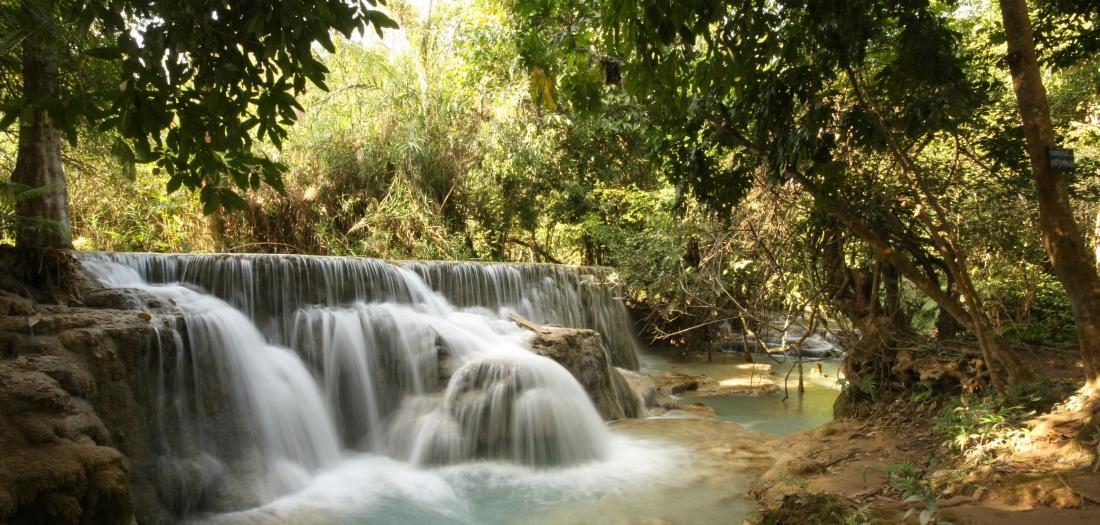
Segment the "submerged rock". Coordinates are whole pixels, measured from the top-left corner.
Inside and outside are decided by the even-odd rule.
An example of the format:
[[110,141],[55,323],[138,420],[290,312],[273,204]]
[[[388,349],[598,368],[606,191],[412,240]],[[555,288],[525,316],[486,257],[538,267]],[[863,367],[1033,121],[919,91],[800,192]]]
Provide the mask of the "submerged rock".
[[536,353],[550,358],[559,363],[572,374],[586,391],[602,417],[606,420],[641,417],[645,415],[644,402],[638,397],[628,381],[619,370],[612,365],[612,360],[601,335],[593,330],[553,327],[542,327],[531,341],[531,347]]
[[749,364],[740,365],[750,370],[744,378],[740,376],[721,379],[717,379],[701,374],[667,371],[655,373],[650,376],[660,391],[671,396],[689,395],[696,396],[725,395],[729,394],[740,395],[767,395],[779,391],[779,385],[770,377],[770,368],[766,365]]

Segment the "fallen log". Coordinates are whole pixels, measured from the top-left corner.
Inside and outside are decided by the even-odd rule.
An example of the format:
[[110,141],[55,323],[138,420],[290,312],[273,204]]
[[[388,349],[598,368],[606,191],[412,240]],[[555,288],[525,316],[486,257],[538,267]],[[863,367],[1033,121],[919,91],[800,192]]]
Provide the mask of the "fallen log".
[[518,325],[531,331],[537,334],[543,334],[549,332],[545,328],[515,313],[509,314],[509,319]]

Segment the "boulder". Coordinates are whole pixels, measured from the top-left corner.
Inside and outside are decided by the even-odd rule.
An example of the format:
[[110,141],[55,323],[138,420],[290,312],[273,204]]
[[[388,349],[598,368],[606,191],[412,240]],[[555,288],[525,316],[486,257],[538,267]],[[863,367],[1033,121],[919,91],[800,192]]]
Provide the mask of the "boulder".
[[126,460],[118,450],[110,446],[109,434],[89,403],[67,392],[59,382],[45,372],[33,369],[25,362],[0,360],[0,447],[4,452],[0,457],[0,522],[15,521],[30,523],[95,523],[127,525],[132,522],[134,509],[129,486],[129,470]]
[[659,390],[667,395],[681,395],[690,391],[696,391],[706,384],[715,382],[714,380],[706,376],[698,374],[690,374],[678,372],[664,371],[652,374],[649,376]]
[[88,307],[121,310],[147,310],[158,309],[164,306],[159,299],[144,290],[127,288],[104,288],[87,292],[84,296],[84,304]]
[[171,348],[168,333],[143,309],[153,306],[137,295],[92,294],[94,303],[104,307],[94,308],[41,304],[5,293],[0,313],[0,523],[165,523],[177,521],[160,503],[152,483],[148,431],[142,407],[149,400],[146,381],[154,364],[148,352],[158,344]]
[[530,345],[535,353],[551,358],[568,370],[586,390],[601,416],[606,420],[641,417],[645,415],[644,405],[620,370],[612,366],[611,356],[599,332],[588,329],[548,327],[539,327]]
[[646,409],[647,415],[654,415],[664,410],[678,409],[682,407],[665,392],[658,388],[652,377],[638,372],[619,368],[618,372],[624,377],[636,397]]

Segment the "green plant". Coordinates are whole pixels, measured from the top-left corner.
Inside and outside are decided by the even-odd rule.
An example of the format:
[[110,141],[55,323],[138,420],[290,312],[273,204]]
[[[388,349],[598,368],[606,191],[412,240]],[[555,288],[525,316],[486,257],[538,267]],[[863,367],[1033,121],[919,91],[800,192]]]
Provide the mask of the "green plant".
[[842,516],[840,521],[840,525],[875,525],[877,522],[872,515],[869,505],[863,505]]
[[930,400],[936,396],[936,391],[933,385],[927,381],[919,381],[913,390],[917,390],[910,395],[910,400],[915,403],[918,403]]
[[971,399],[964,397],[958,397],[949,401],[933,422],[933,430],[950,443],[950,447],[963,452],[969,449],[984,450],[987,446],[1003,439],[1012,429],[1012,425],[1025,417],[1029,413],[1017,405],[1003,405],[995,400],[988,398]]
[[913,466],[907,463],[900,464],[890,464],[885,466],[885,471],[888,483],[900,492],[903,498],[908,498],[915,495],[924,496],[930,491],[929,487],[923,483],[919,478],[920,472]]
[[789,476],[786,474],[781,473],[779,476],[779,481],[785,485],[796,488],[801,491],[806,491],[809,487],[809,481],[801,478],[797,478]]
[[60,231],[61,225],[55,221],[40,217],[21,216],[15,212],[18,204],[41,196],[57,188],[51,185],[35,188],[0,178],[0,243],[11,242],[22,232],[37,230],[47,230]]
[[939,506],[936,492],[925,482],[920,477],[920,471],[915,467],[907,463],[886,465],[885,469],[888,483],[894,488],[899,491],[905,502],[922,504],[924,508],[911,508],[905,515],[904,522],[912,513],[918,513],[919,523],[923,525],[935,524],[948,525],[948,522],[939,520]]
[[878,399],[878,383],[873,377],[865,376],[862,379],[859,385],[859,391],[863,394],[869,397],[874,401]]

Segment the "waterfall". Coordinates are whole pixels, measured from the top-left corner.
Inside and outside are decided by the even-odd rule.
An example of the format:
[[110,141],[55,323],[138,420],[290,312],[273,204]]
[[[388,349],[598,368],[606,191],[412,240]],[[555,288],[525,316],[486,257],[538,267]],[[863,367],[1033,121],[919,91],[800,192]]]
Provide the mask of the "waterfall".
[[[248,315],[275,344],[289,345],[298,308],[304,305],[340,306],[360,302],[411,304],[427,300],[444,300],[459,308],[486,309],[499,315],[515,312],[537,323],[595,330],[603,335],[615,366],[637,371],[637,342],[628,313],[614,291],[598,284],[605,271],[600,268],[578,267],[544,264],[518,264],[430,261],[389,262],[366,258],[249,254],[235,255],[217,254],[84,253],[83,260],[113,261],[136,270],[149,283],[185,283],[194,285],[230,303]],[[410,289],[409,274],[401,269],[410,270],[435,293],[430,298],[420,290]]]
[[537,468],[556,468],[605,460],[612,451],[610,434],[582,387],[564,367],[529,350],[530,334],[507,319],[517,312],[537,322],[603,330],[615,366],[637,368],[629,317],[611,292],[595,284],[599,272],[550,266],[425,262],[389,263],[370,259],[290,256],[178,255],[82,253],[83,266],[107,287],[140,289],[169,306],[169,313],[156,313],[173,333],[174,348],[159,348],[156,366],[153,444],[161,500],[179,515],[237,510],[270,503],[299,490],[356,454],[374,454],[423,468],[480,461],[500,461]]

